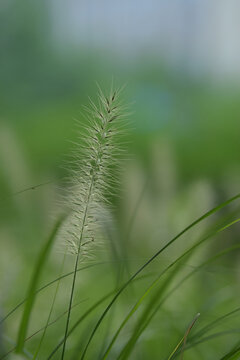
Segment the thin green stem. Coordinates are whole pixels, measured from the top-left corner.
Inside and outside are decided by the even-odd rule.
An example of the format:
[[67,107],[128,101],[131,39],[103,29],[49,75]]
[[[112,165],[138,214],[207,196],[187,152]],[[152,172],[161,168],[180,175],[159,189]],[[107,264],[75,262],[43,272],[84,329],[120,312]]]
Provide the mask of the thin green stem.
[[77,270],[80,253],[83,235],[84,228],[87,216],[88,209],[89,205],[89,201],[92,193],[93,184],[94,180],[94,176],[92,176],[90,186],[86,203],[81,231],[79,239],[78,249],[75,262],[73,278],[71,290],[69,305],[68,310],[66,325],[65,330],[61,359],[64,360],[64,356],[65,352],[66,344],[67,337],[69,325],[72,305],[75,286],[76,280]]
[[57,283],[53,298],[50,310],[48,316],[46,324],[38,346],[34,354],[33,359],[34,360],[36,359],[38,355],[42,344],[50,321],[53,310],[57,295],[61,279],[61,274],[62,276],[65,261],[66,255],[66,251],[65,253],[62,261],[61,268],[58,282]]

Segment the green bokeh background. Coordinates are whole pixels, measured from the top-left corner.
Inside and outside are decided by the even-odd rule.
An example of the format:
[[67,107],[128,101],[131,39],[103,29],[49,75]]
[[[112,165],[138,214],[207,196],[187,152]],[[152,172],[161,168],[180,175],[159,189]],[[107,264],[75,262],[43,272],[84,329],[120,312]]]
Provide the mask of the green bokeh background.
[[[67,173],[64,166],[72,148],[71,141],[76,141],[75,118],[84,126],[82,106],[88,104],[88,97],[96,99],[97,88],[96,81],[107,93],[113,80],[117,86],[126,85],[121,98],[129,107],[131,126],[126,135],[126,148],[131,159],[126,165],[120,183],[120,200],[115,200],[116,209],[115,220],[118,231],[124,234],[129,218],[146,179],[150,178],[148,189],[143,200],[133,228],[132,239],[127,246],[126,253],[130,260],[130,268],[134,269],[152,254],[164,242],[205,211],[229,197],[239,192],[240,168],[239,164],[240,144],[239,138],[240,130],[240,81],[226,77],[214,79],[206,74],[193,75],[187,67],[173,66],[163,59],[158,49],[158,38],[155,39],[155,47],[133,56],[123,47],[118,51],[127,52],[122,57],[109,47],[93,46],[90,41],[77,46],[63,40],[60,47],[52,31],[52,1],[17,1],[3,1],[0,6],[0,214],[1,251],[0,256],[0,280],[1,286],[0,309],[3,314],[24,297],[37,254],[52,222],[52,215],[58,208],[57,201]],[[239,290],[239,254],[229,255],[226,261],[210,269],[209,283],[204,283],[204,275],[181,293],[178,305],[171,301],[162,315],[165,332],[160,341],[153,329],[146,338],[138,359],[156,358],[158,342],[170,344],[163,350],[164,356],[172,349],[200,306],[210,309],[204,319],[230,310],[237,301]],[[219,242],[206,248],[200,258],[222,248],[227,240],[229,245],[239,241],[239,225],[235,226],[226,237],[222,235]],[[205,352],[200,350],[195,355],[197,359],[215,359],[219,348],[229,345],[227,340],[222,344],[217,342]],[[81,285],[89,294],[88,298],[94,299],[99,291],[96,286],[86,286],[95,278],[95,272],[90,273],[83,278]],[[213,313],[207,301],[208,290],[213,294],[223,288],[217,310]],[[60,261],[53,253],[44,278],[53,279]],[[20,314],[6,326],[6,335],[14,339]],[[113,281],[110,277],[104,281],[105,269],[98,272],[101,292]],[[40,299],[36,322],[44,311],[47,303]],[[178,247],[163,258],[163,264],[180,250]],[[48,338],[45,348],[46,353],[51,348],[52,343]],[[124,309],[129,307],[127,295],[122,304]],[[63,291],[61,306],[68,300]],[[41,184],[41,186],[22,192],[22,190]],[[61,34],[67,26],[62,23]],[[188,305],[189,316],[184,312]],[[138,7],[134,13],[138,16]]]

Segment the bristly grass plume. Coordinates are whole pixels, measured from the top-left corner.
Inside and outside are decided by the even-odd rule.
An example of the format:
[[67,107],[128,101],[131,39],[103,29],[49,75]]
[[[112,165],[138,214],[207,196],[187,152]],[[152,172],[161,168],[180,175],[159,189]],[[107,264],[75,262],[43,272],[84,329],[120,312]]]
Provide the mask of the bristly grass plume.
[[74,156],[75,169],[70,171],[71,177],[72,185],[66,200],[70,209],[70,214],[65,225],[65,240],[68,251],[75,255],[75,265],[67,319],[65,331],[62,355],[62,360],[64,357],[65,349],[76,278],[78,262],[80,258],[88,257],[88,255],[97,242],[96,236],[99,213],[104,205],[108,203],[106,196],[113,188],[114,178],[112,170],[119,161],[119,154],[120,150],[117,145],[119,132],[122,132],[122,120],[125,115],[123,106],[119,103],[119,95],[122,89],[116,90],[111,90],[109,96],[105,96],[99,88],[98,100],[98,104],[93,103],[90,99],[90,107],[86,109],[88,124],[86,128],[86,134],[83,139],[84,143],[83,152]]

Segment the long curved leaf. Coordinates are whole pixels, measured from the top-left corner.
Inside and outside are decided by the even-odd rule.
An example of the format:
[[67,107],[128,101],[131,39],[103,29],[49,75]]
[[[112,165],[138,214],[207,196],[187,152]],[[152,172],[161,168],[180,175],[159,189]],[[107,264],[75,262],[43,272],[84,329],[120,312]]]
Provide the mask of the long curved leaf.
[[194,269],[188,274],[166,295],[148,318],[147,317],[148,315],[148,311],[145,312],[141,319],[143,324],[143,318],[147,318],[146,322],[141,326],[139,326],[137,332],[134,332],[132,336],[121,352],[118,358],[119,359],[121,358],[124,353],[124,358],[125,360],[130,353],[134,345],[142,333],[155,315],[159,310],[159,309],[163,304],[181,285],[198,271],[207,265],[213,262],[217,259],[227,254],[232,251],[234,251],[240,248],[240,245],[236,245],[231,247],[230,247],[218,253],[204,262],[200,265]]
[[24,342],[27,332],[29,322],[31,313],[34,303],[36,294],[36,290],[39,279],[43,268],[56,236],[57,232],[63,221],[65,217],[61,216],[57,221],[53,228],[53,229],[48,239],[38,257],[34,271],[31,280],[28,290],[27,300],[25,306],[23,314],[18,333],[17,343],[16,350],[17,353],[21,353],[23,350]]
[[136,277],[151,263],[166,249],[179,238],[188,231],[196,225],[221,209],[225,207],[234,201],[240,198],[240,194],[238,194],[233,197],[213,208],[194,221],[173,238],[164,246],[160,249],[146,262],[134,273],[126,283],[122,286],[118,292],[107,306],[100,317],[95,326],[84,349],[81,359],[82,360],[84,359],[89,346],[95,334],[101,323],[112,306],[121,294],[125,289],[132,281]]
[[239,221],[240,221],[240,219],[237,219],[215,231],[206,236],[195,244],[181,255],[174,261],[162,271],[149,287],[147,289],[137,302],[133,307],[125,318],[116,332],[109,345],[103,357],[104,360],[106,359],[110,351],[120,332],[132,316],[137,310],[143,301],[146,296],[150,293],[157,284],[163,275],[172,267],[183,258],[188,254],[190,254],[194,249],[200,245],[205,241],[211,237],[224,230]]
[[[68,332],[67,337],[69,337],[72,333],[89,314],[98,306],[102,303],[110,296],[115,292],[117,291],[115,290],[106,295],[99,300],[82,315],[76,322]],[[50,360],[52,357],[57,351],[60,348],[64,341],[64,339],[62,339],[54,349],[48,357],[47,360]],[[144,275],[134,280],[137,281],[147,278],[146,277],[152,276],[150,275],[148,274],[149,275]]]
[[[35,295],[42,291],[48,287],[61,280],[73,274],[74,272],[75,271],[71,271],[58,277],[50,282],[44,285],[40,288],[35,291],[34,294]],[[19,308],[29,299],[27,298],[26,298],[19,303],[3,317],[0,321],[0,325],[6,320]],[[91,264],[77,269],[78,272],[82,270],[88,269],[95,266],[102,265],[106,264],[106,262],[98,262],[100,263]]]
[[[41,332],[42,332],[47,328],[53,325],[65,315],[67,314],[67,311],[66,311],[60,315],[54,320],[43,327],[39,329],[30,335],[28,337],[24,339],[24,343],[30,340],[34,337]],[[0,357],[0,360],[2,360],[6,358],[8,356],[13,352],[16,350],[16,346],[15,346],[9,350],[4,354]],[[76,307],[77,306],[86,300],[84,300],[72,306],[72,308]],[[26,353],[26,351],[27,350],[23,349],[23,353]],[[33,359],[34,355],[32,355],[32,353],[30,358]]]
[[238,360],[240,355],[240,350],[239,341],[236,347],[235,345],[234,348],[223,357],[219,360]]
[[[219,337],[229,335],[236,334],[240,334],[240,329],[238,328],[234,329],[233,329],[215,333],[208,336],[186,346],[184,350],[184,352],[190,349],[195,346],[211,340],[213,340]],[[230,355],[238,355],[238,350],[239,352],[240,348],[238,348]],[[238,358],[233,357],[231,358],[228,357],[224,359],[233,360],[238,360]],[[181,352],[176,352],[177,357],[180,353]]]

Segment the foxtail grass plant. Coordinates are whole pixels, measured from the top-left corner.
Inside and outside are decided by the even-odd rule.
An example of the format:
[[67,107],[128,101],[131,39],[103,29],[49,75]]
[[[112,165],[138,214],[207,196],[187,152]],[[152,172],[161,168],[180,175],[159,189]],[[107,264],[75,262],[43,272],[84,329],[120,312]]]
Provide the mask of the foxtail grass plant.
[[83,138],[85,142],[84,157],[75,155],[76,170],[71,171],[72,188],[66,199],[71,212],[66,225],[65,223],[67,247],[71,253],[75,254],[75,261],[73,278],[70,297],[61,359],[64,359],[68,331],[75,286],[77,274],[78,265],[80,258],[88,257],[93,247],[97,245],[97,235],[98,231],[97,226],[99,222],[99,214],[104,206],[109,202],[106,196],[111,190],[111,185],[114,180],[111,169],[116,165],[120,149],[118,148],[116,139],[122,130],[121,121],[124,116],[123,108],[119,102],[119,98],[120,90],[111,90],[109,96],[105,96],[99,88],[98,101],[98,105],[90,100],[90,107],[86,109],[88,121],[88,125],[86,128],[87,135]]
[[[57,358],[62,360],[109,359],[127,360],[134,358],[156,358],[166,360],[178,359],[183,360],[196,357],[187,357],[192,349],[197,354],[201,344],[205,347],[208,341],[225,337],[231,340],[221,355],[212,359],[232,360],[239,358],[240,350],[239,336],[240,330],[233,320],[240,312],[239,306],[234,299],[236,288],[233,284],[229,295],[224,293],[223,299],[213,290],[214,300],[209,298],[207,287],[204,300],[200,300],[208,279],[204,273],[204,283],[202,287],[199,278],[209,266],[220,261],[224,262],[228,256],[236,255],[240,248],[239,243],[229,243],[229,231],[233,226],[235,231],[240,221],[238,204],[240,197],[240,193],[207,211],[166,242],[159,238],[158,249],[138,265],[133,272],[131,265],[127,270],[125,279],[116,277],[117,282],[112,280],[117,273],[109,272],[114,288],[110,289],[107,280],[101,278],[102,294],[97,298],[94,289],[91,303],[83,306],[89,299],[83,286],[82,298],[75,301],[77,287],[76,284],[80,274],[92,271],[102,274],[100,268],[110,265],[115,269],[119,260],[119,268],[125,263],[121,256],[113,256],[111,260],[84,264],[84,260],[92,257],[104,238],[102,234],[102,226],[105,219],[102,215],[109,216],[112,196],[117,186],[116,175],[122,152],[119,139],[124,127],[126,111],[119,98],[121,90],[111,90],[107,97],[99,90],[97,102],[90,101],[90,106],[85,109],[88,122],[80,140],[81,146],[77,143],[69,175],[68,189],[64,198],[64,204],[67,208],[66,215],[59,217],[38,256],[25,299],[18,304],[0,320],[1,327],[23,307],[16,341],[11,340],[11,348],[0,349],[0,360],[7,359],[14,351],[26,357],[37,360]],[[39,286],[39,281],[47,264],[47,260],[56,238],[60,238],[64,248],[64,254],[68,253],[71,271],[66,274],[63,269],[56,279],[46,281],[45,285]],[[56,285],[52,301],[46,300],[49,307],[45,323],[30,329],[34,305],[39,295],[43,296],[45,290]],[[145,184],[136,202],[128,225],[124,231],[124,243],[128,244],[134,232],[133,224],[137,216],[142,200],[150,185],[150,178]],[[67,294],[67,306],[55,314],[58,291],[64,278],[70,280],[70,290]],[[199,249],[220,238],[224,240],[219,248],[213,250],[208,256],[203,252],[198,259]],[[190,281],[194,282],[194,290],[199,292],[195,298],[189,295],[189,287],[178,304],[178,293]],[[184,235],[189,235],[189,242],[170,255],[172,247],[184,240]],[[155,336],[157,340],[157,353],[151,353],[152,347],[145,344]],[[200,226],[205,222],[204,232],[191,232],[196,226]],[[226,296],[229,303],[216,311],[215,304],[226,301]],[[55,324],[60,324],[51,338],[45,335],[52,330]],[[169,259],[167,264],[160,261],[156,264],[157,259],[162,260],[167,250]],[[209,345],[203,354],[199,353],[197,360],[204,358],[210,349]],[[127,308],[124,300],[116,311],[112,311],[114,306],[119,305],[120,298],[127,300]],[[178,324],[177,310],[182,312],[183,321]],[[188,309],[188,305],[192,305],[192,300],[196,302],[193,313]],[[72,313],[73,309],[79,309],[74,322]],[[73,339],[72,349],[67,347],[69,338]],[[208,315],[206,312],[207,302],[212,303]],[[133,284],[134,288],[124,298],[124,294]],[[150,329],[150,336],[146,339],[141,337]],[[155,319],[158,329],[150,328]],[[231,327],[225,327],[225,321],[231,321]],[[99,334],[102,327],[104,336],[103,341]],[[167,311],[167,322],[161,319]],[[226,280],[235,278],[232,273]],[[38,342],[37,334],[42,334]],[[121,249],[119,253],[128,254]],[[189,260],[193,263],[189,268]],[[106,318],[110,314],[107,325]],[[81,330],[82,323],[86,326]],[[117,234],[116,239],[122,239]],[[34,188],[27,188],[21,192]],[[50,345],[43,349],[45,344]]]

